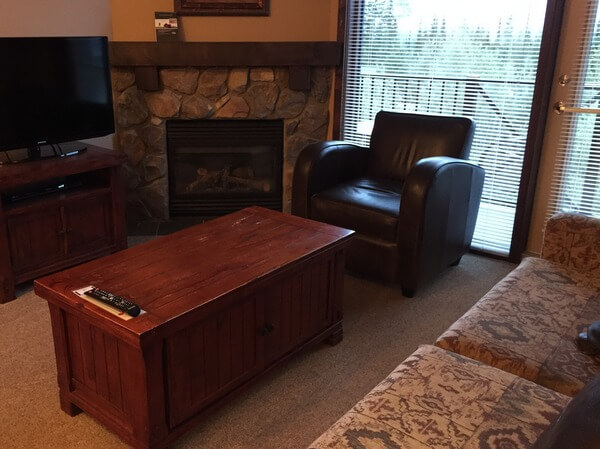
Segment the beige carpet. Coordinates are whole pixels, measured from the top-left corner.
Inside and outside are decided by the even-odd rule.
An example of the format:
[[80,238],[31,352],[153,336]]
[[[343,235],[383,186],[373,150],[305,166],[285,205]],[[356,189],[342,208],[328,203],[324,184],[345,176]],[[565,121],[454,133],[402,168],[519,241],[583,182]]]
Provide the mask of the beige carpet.
[[[458,267],[450,269],[433,284],[419,291],[416,298],[404,299],[397,289],[347,276],[345,288],[345,341],[334,347],[323,345],[304,353],[275,370],[177,441],[172,448],[279,448],[304,448],[391,371],[420,344],[431,342],[490,288],[515,266],[508,263],[468,254]],[[0,448],[122,448],[128,446],[84,413],[71,419],[59,409],[53,346],[47,304],[35,296],[29,287],[21,292],[17,300],[0,306]]]

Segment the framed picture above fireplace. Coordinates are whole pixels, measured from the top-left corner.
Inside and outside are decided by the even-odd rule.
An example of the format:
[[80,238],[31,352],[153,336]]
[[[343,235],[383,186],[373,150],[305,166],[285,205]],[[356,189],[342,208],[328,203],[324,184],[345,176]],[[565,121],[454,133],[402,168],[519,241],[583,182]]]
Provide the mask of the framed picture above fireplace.
[[269,0],[174,0],[175,8],[175,12],[180,15],[220,15],[239,16],[248,15],[265,16],[269,15]]

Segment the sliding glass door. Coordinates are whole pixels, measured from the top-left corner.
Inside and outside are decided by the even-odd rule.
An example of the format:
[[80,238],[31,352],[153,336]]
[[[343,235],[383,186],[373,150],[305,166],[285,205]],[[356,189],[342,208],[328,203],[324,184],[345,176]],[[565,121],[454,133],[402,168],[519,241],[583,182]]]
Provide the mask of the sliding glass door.
[[506,0],[501,2],[470,0],[349,0],[348,9],[344,102],[342,116],[342,138],[363,145],[368,144],[374,116],[380,110],[470,116],[477,123],[470,159],[486,169],[486,179],[481,206],[473,243],[475,248],[507,256],[510,250],[539,56],[547,0]]

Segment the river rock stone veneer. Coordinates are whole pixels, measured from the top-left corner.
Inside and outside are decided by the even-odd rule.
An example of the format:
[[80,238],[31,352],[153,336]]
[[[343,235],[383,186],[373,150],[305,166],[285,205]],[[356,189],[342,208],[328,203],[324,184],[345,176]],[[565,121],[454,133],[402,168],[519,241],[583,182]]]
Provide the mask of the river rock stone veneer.
[[150,219],[169,219],[166,141],[166,120],[171,119],[211,119],[228,118],[251,119],[284,119],[284,144],[283,197],[284,211],[290,211],[292,177],[295,162],[299,153],[307,144],[326,139],[329,122],[329,103],[332,81],[332,68],[316,67],[311,69],[311,88],[307,91],[290,90],[288,83],[289,72],[287,68],[274,67],[256,68],[212,68],[165,68],[160,70],[161,90],[154,92],[141,91],[136,85],[133,68],[113,68],[112,75],[117,130],[116,146],[128,156],[126,167],[128,186],[128,220],[133,222]]

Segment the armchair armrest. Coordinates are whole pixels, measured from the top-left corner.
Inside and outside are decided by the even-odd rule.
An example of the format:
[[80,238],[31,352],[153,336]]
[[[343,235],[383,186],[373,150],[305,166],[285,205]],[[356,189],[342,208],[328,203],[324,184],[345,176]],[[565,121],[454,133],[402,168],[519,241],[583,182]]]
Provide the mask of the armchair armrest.
[[459,261],[462,256],[469,248],[472,239],[484,182],[484,169],[466,160],[448,157],[432,157],[420,160],[410,171],[405,181],[402,194],[400,207],[398,244],[400,253],[400,279],[403,289],[414,290],[420,281],[419,277],[426,278]]
[[542,250],[542,257],[591,276],[600,277],[600,219],[572,213],[560,213],[554,215],[547,221],[545,229]]
[[310,218],[310,199],[312,195],[346,181],[366,174],[369,149],[341,141],[326,141],[309,145],[303,149],[298,158],[294,170],[292,192],[292,214]]

